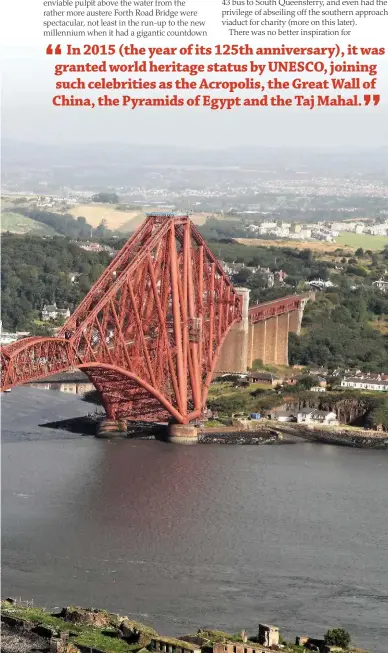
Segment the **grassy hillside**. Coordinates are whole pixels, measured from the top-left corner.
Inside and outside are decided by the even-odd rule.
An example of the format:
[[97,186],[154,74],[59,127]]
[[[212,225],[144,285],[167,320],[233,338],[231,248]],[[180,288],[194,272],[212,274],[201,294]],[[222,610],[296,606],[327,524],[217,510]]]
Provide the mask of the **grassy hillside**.
[[[90,203],[88,204],[79,204],[72,207],[69,211],[73,217],[83,216],[90,225],[96,227],[100,224],[102,220],[106,221],[108,229],[126,234],[134,230],[144,221],[146,212],[157,211],[166,211],[164,207],[159,208],[157,207],[144,209],[140,206],[138,210],[117,210],[116,205],[99,203]],[[204,224],[208,214],[196,213],[192,217],[194,223],[198,225]]]
[[1,232],[9,232],[17,234],[29,234],[41,236],[46,235],[55,235],[56,233],[52,227],[48,226],[17,213],[9,212],[6,211],[1,214]]
[[90,226],[97,227],[100,223],[105,219],[107,228],[113,230],[121,230],[128,225],[127,231],[130,231],[141,223],[145,216],[140,211],[123,211],[117,210],[115,205],[109,204],[92,203],[90,204],[82,204],[76,205],[70,209],[70,213],[75,219],[79,216],[84,217]]

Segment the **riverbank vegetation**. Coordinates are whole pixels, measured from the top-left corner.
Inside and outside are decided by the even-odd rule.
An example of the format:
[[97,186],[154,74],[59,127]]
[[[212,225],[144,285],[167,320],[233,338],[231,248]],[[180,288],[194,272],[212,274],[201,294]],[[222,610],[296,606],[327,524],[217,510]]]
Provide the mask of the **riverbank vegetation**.
[[[41,608],[35,607],[28,603],[18,603],[8,599],[1,602],[3,631],[2,652],[9,653],[16,650],[14,644],[19,645],[22,639],[28,648],[29,636],[31,640],[31,647],[23,650],[42,650],[36,648],[36,638],[49,645],[50,650],[60,650],[66,653],[75,653],[88,649],[93,653],[136,653],[141,651],[145,653],[154,651],[153,640],[158,640],[161,645],[161,651],[165,647],[182,650],[186,653],[199,649],[204,653],[212,653],[214,645],[232,643],[257,648],[258,640],[257,633],[249,638],[242,634],[230,634],[224,631],[198,628],[197,633],[184,636],[180,639],[159,635],[152,627],[106,611],[71,606],[63,609],[57,614],[53,614]],[[351,653],[357,649],[350,649],[351,639],[349,633],[341,628],[328,629],[325,637],[322,641],[337,646],[339,651]],[[295,645],[281,637],[282,650],[286,653],[294,653],[306,651],[305,647]],[[356,650],[362,653],[361,649]]]

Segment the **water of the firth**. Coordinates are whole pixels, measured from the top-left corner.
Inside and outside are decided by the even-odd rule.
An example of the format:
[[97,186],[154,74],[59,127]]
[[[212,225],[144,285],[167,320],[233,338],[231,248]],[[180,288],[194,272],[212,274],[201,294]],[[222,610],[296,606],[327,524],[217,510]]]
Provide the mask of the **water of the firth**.
[[41,423],[86,413],[89,406],[76,398],[50,391],[21,388],[3,396],[3,493],[2,528],[3,538],[3,595],[21,596],[51,608],[68,604],[102,607],[154,624],[162,633],[179,634],[207,625],[235,632],[244,627],[254,632],[259,621],[276,623],[286,636],[304,633],[319,636],[329,627],[340,625],[350,630],[356,642],[374,653],[388,653],[388,452],[375,452],[320,445],[244,446],[203,445],[182,447],[150,441],[103,441],[38,427]]

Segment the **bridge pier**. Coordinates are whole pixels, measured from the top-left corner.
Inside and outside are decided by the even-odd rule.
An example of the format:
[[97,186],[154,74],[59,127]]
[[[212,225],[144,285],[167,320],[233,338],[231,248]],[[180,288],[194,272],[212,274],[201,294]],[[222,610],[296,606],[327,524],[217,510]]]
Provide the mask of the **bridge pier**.
[[96,433],[97,438],[105,439],[119,437],[125,437],[127,434],[127,423],[125,419],[117,420],[104,419],[98,423]]
[[196,444],[198,441],[198,429],[194,426],[189,424],[187,425],[183,424],[171,423],[168,428],[167,441],[171,443],[178,444],[187,444],[185,445]]
[[215,374],[232,372],[247,373],[250,347],[249,342],[249,301],[250,289],[239,287],[234,289],[242,299],[242,320],[232,326],[226,338],[216,365]]

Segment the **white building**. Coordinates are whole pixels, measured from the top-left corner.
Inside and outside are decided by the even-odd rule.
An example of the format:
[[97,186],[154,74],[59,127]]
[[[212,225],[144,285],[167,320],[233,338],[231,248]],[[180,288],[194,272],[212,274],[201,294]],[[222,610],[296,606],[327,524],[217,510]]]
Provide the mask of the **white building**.
[[308,408],[305,408],[298,412],[297,417],[297,423],[315,424],[332,425],[337,425],[339,424],[336,413],[332,411],[326,411]]
[[316,279],[308,282],[309,285],[313,288],[323,289],[324,288],[330,288],[335,287],[335,283],[334,285],[330,280],[326,281],[325,281],[321,279]]
[[55,302],[53,305],[44,305],[43,309],[41,313],[42,319],[44,321],[54,320],[58,318],[62,318],[66,319],[70,316],[70,312],[69,308],[61,309],[60,310],[57,306]]
[[0,319],[0,345],[6,345],[11,344],[16,341],[29,336],[31,332],[15,332],[15,333],[3,331],[2,322]]
[[387,292],[388,290],[388,281],[385,280],[381,278],[381,279],[378,280],[373,282],[372,285],[376,287],[378,289],[383,292]]
[[388,380],[378,379],[372,379],[365,377],[350,377],[344,378],[341,382],[341,387],[346,387],[363,390],[382,391],[388,392]]

